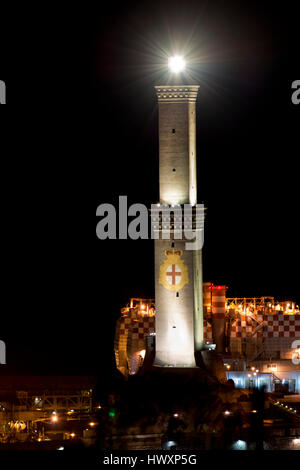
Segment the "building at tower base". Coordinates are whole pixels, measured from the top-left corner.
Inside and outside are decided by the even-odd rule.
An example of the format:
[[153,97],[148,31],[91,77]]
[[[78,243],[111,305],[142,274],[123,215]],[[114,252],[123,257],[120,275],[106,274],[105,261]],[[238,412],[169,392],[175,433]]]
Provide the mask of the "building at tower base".
[[[300,393],[300,312],[298,306],[291,302],[275,302],[274,297],[248,298],[224,298],[224,328],[215,328],[218,334],[214,338],[214,320],[213,293],[219,290],[224,292],[223,285],[218,289],[210,283],[204,283],[203,287],[204,311],[203,329],[204,335],[204,348],[207,352],[214,354],[218,346],[223,359],[224,371],[228,379],[233,379],[237,387],[246,388],[265,384],[268,391],[281,391],[289,393]],[[121,316],[117,323],[115,335],[115,355],[118,369],[125,375],[133,375],[139,372],[150,356],[153,360],[156,335],[156,312],[154,299],[132,299],[129,305],[121,310]]]

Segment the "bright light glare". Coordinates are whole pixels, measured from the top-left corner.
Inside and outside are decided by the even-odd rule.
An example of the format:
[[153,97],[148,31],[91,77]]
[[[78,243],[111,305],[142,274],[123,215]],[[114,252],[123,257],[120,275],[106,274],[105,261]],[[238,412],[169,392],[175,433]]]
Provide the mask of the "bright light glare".
[[170,69],[173,73],[178,73],[184,70],[185,66],[185,61],[183,57],[181,56],[176,55],[174,56],[169,58],[168,65]]
[[245,441],[241,440],[238,440],[233,443],[232,448],[234,450],[246,450],[247,448],[247,443]]

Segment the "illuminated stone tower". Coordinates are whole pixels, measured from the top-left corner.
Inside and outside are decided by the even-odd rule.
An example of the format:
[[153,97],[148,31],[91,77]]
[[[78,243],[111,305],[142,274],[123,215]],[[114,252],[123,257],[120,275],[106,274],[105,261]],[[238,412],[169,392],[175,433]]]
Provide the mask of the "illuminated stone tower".
[[202,282],[202,250],[187,250],[187,239],[176,239],[176,232],[180,225],[180,221],[176,218],[176,214],[171,213],[170,224],[170,235],[169,239],[163,239],[163,232],[168,226],[164,224],[167,210],[163,205],[174,206],[183,209],[183,204],[191,204],[193,209],[186,221],[192,228],[195,221],[195,207],[197,200],[196,161],[196,101],[199,86],[155,86],[159,110],[159,180],[160,202],[152,213],[161,214],[154,221],[154,228],[159,236],[155,241],[155,291],[156,313],[156,342],[155,365],[159,366],[180,367],[196,367],[195,354],[203,348],[203,305]]

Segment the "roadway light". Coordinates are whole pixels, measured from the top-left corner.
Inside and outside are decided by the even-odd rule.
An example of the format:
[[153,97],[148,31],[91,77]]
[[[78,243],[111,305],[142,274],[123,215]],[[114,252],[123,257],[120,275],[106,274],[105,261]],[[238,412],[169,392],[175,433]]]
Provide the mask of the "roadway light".
[[185,66],[185,61],[183,57],[178,55],[174,55],[174,56],[169,58],[168,63],[169,69],[170,67],[171,72],[176,73],[178,73],[184,70]]

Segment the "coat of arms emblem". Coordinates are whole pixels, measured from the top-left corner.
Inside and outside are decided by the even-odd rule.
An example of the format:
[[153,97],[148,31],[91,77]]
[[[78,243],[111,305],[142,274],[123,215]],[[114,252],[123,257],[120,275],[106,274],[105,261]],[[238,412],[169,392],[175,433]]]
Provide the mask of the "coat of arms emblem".
[[167,289],[171,291],[177,291],[181,289],[189,282],[187,265],[186,266],[181,258],[182,254],[182,250],[174,250],[165,250],[166,258],[160,268],[159,283],[163,285]]

